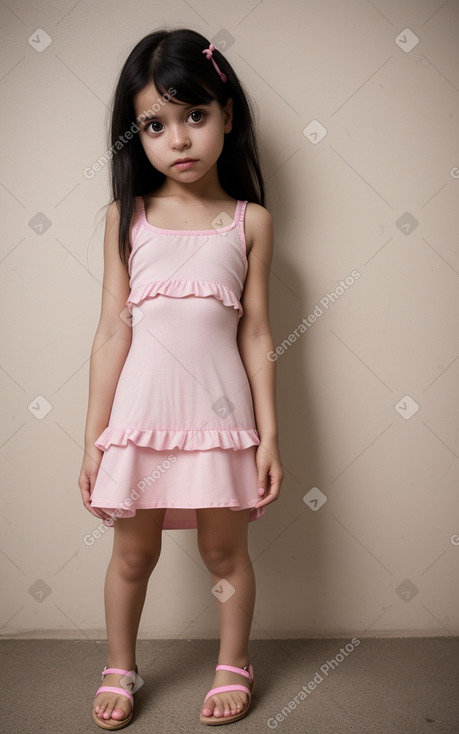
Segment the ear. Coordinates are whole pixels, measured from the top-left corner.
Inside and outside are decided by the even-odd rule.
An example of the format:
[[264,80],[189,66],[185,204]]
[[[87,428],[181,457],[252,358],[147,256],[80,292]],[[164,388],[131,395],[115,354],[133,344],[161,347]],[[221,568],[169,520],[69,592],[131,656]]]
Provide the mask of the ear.
[[224,114],[224,132],[227,133],[231,132],[232,128],[233,110],[233,99],[229,98],[223,110]]

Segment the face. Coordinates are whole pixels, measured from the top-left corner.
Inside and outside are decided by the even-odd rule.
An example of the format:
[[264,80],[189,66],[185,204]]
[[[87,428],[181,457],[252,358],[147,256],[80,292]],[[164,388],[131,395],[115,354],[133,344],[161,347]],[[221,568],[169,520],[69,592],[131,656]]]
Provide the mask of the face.
[[224,109],[214,100],[210,103],[195,105],[173,101],[162,104],[159,111],[152,112],[153,105],[157,109],[160,96],[152,84],[134,96],[134,105],[140,140],[148,159],[153,166],[168,177],[184,183],[191,183],[198,180],[211,171],[216,170],[217,161],[223,148],[225,133],[231,132],[232,120],[232,100],[230,99]]

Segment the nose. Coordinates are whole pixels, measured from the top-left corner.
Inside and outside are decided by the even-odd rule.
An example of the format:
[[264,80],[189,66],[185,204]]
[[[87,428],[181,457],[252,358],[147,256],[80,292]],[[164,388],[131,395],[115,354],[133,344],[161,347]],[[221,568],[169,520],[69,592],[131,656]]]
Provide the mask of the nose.
[[173,149],[182,150],[188,147],[190,143],[188,135],[186,130],[181,124],[177,124],[172,126],[170,139],[170,144]]

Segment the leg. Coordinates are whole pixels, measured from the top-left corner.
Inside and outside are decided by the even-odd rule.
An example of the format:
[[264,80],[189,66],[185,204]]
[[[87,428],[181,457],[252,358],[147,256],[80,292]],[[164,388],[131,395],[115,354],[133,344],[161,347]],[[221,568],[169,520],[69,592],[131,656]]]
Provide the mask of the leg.
[[[202,557],[211,574],[213,585],[224,578],[236,591],[225,601],[216,600],[220,626],[220,647],[218,663],[239,667],[243,667],[249,664],[248,644],[252,621],[255,598],[255,581],[253,569],[248,552],[247,541],[249,510],[233,511],[228,508],[197,510],[198,524],[198,546]],[[226,716],[240,712],[247,702],[247,694],[238,691],[214,695],[206,701],[202,711],[205,716]],[[211,688],[233,684],[247,685],[247,679],[237,674],[226,671],[217,671]]]
[[[113,552],[107,571],[105,585],[105,611],[108,646],[107,666],[127,670],[135,669],[135,644],[149,578],[160,556],[162,527],[165,510],[138,510],[134,518],[118,518],[114,526]],[[126,697],[104,691],[95,698],[94,712],[105,721],[112,719],[119,721],[127,717],[131,710],[131,703]],[[105,675],[102,685],[119,687],[120,675],[116,674]]]

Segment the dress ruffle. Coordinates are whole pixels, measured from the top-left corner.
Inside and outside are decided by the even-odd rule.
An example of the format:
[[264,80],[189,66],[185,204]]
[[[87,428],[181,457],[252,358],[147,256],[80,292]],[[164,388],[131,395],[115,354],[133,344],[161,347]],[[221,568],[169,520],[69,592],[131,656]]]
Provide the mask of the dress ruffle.
[[205,450],[217,447],[238,450],[247,448],[253,445],[258,445],[260,441],[257,431],[253,429],[230,430],[218,429],[199,429],[169,430],[147,429],[132,427],[125,427],[117,428],[108,426],[94,443],[96,447],[104,451],[111,445],[127,446],[129,440],[138,446],[149,447],[158,450],[166,450],[176,448],[187,450]]
[[154,298],[157,294],[179,298],[193,295],[199,297],[214,297],[221,301],[226,306],[232,307],[237,310],[240,318],[243,312],[242,306],[238,298],[232,290],[219,282],[206,280],[178,279],[171,279],[167,280],[153,281],[139,286],[132,290],[126,302],[129,311],[132,312],[132,306],[137,306],[143,301],[148,298]]

